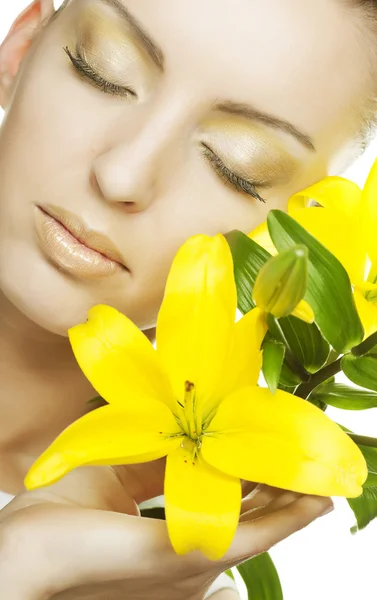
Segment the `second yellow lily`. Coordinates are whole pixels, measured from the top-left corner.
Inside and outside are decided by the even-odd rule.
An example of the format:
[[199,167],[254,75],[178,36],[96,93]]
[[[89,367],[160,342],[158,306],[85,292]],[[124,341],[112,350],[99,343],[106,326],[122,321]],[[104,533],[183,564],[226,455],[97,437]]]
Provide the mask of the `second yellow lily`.
[[[363,191],[355,183],[340,177],[328,177],[292,196],[288,205],[288,212],[296,220],[312,235],[334,254],[347,270],[353,287],[355,303],[367,337],[377,331],[377,243],[376,239],[377,227],[377,160],[371,170]],[[251,238],[271,252],[276,254],[265,223],[249,234]],[[313,206],[313,201],[322,207]]]

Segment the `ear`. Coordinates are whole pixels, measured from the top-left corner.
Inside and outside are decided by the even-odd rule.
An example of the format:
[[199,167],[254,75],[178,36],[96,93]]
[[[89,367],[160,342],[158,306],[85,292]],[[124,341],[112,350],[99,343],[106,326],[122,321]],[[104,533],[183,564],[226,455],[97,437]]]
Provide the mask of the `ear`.
[[29,48],[35,35],[44,21],[52,16],[55,10],[53,0],[34,0],[16,19],[4,41],[0,46],[0,107],[5,108],[10,95],[12,85],[21,63]]
[[54,4],[54,0],[40,0],[41,8],[41,17],[43,22],[46,19],[48,19],[53,15],[55,11]]

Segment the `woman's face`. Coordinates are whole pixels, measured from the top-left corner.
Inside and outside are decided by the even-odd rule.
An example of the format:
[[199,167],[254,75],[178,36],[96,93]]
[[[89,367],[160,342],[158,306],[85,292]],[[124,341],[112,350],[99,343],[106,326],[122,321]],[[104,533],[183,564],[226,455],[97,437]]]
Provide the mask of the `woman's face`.
[[[75,0],[38,36],[23,62],[6,107],[6,115],[0,134],[0,283],[7,297],[31,319],[49,331],[65,335],[67,328],[85,319],[89,307],[102,302],[118,308],[144,329],[154,325],[169,267],[178,248],[188,237],[198,233],[214,234],[240,228],[246,234],[262,221],[271,208],[285,208],[289,195],[326,175],[340,159],[362,124],[361,112],[370,90],[366,53],[355,13],[333,0],[161,0]],[[118,247],[127,269],[117,269],[107,277],[91,278],[65,268],[41,247],[36,231],[37,206],[73,213],[89,229],[107,236]],[[117,86],[119,95],[108,93],[109,86],[96,87],[90,76]],[[74,69],[70,56],[85,69],[87,77]]]

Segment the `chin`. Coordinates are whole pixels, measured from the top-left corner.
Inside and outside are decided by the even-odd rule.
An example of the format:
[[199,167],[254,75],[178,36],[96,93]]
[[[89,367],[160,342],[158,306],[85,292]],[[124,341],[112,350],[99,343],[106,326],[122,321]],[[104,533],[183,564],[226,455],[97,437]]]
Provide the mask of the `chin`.
[[86,291],[80,283],[67,277],[65,273],[56,268],[32,249],[26,252],[15,245],[12,252],[0,252],[0,289],[8,301],[26,318],[25,327],[34,324],[46,332],[68,338],[68,329],[75,325],[86,321],[89,308],[95,303],[93,291]]
[[38,337],[44,332],[68,338],[68,329],[78,324],[86,322],[89,309],[98,304],[107,304],[113,306],[126,315],[142,330],[153,328],[156,321],[157,311],[145,305],[146,298],[140,298],[138,294],[131,294],[129,289],[120,290],[118,286],[110,286],[105,282],[99,286],[73,278],[41,256],[36,249],[31,248],[26,252],[21,245],[13,244],[12,251],[0,252],[0,288],[8,301],[25,319],[25,328],[35,325],[39,328]]

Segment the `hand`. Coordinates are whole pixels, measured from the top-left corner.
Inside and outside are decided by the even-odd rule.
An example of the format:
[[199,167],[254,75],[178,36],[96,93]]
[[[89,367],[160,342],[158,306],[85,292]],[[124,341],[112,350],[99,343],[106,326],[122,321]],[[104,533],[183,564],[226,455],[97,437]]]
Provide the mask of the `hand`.
[[[231,548],[221,561],[211,562],[197,552],[177,557],[170,544],[165,522],[135,516],[133,500],[128,495],[119,478],[114,476],[114,470],[104,467],[76,469],[58,484],[45,489],[22,494],[0,513],[0,583],[1,597],[14,600],[125,600],[201,600],[212,581],[223,571],[264,551],[308,524],[332,507],[331,499],[312,496],[304,496],[265,486],[257,486],[243,502],[240,524]],[[121,514],[124,506],[129,514]]]

